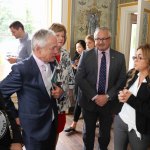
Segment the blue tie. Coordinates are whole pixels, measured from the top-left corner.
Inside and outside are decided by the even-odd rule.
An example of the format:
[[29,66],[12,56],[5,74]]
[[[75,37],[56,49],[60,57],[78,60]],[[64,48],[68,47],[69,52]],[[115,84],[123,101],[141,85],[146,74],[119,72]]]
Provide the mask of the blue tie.
[[98,90],[98,94],[105,94],[106,80],[106,59],[105,52],[102,52],[103,55],[101,59],[101,63],[99,75],[99,81]]

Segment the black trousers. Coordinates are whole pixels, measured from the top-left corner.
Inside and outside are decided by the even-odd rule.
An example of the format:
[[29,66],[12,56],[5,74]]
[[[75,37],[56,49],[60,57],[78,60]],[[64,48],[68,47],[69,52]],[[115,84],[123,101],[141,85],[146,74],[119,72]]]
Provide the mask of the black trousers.
[[84,120],[83,140],[84,144],[84,150],[93,150],[94,148],[95,135],[96,123],[98,119],[100,123],[99,130],[99,135],[98,139],[100,150],[107,150],[108,144],[109,146],[110,138],[110,132],[113,119],[109,106],[105,106],[103,107],[99,107],[98,106],[97,111],[92,112],[85,109],[82,109],[83,116]]
[[78,122],[79,118],[81,114],[81,107],[79,105],[78,101],[76,99],[76,102],[74,110],[74,116],[73,120],[74,122]]

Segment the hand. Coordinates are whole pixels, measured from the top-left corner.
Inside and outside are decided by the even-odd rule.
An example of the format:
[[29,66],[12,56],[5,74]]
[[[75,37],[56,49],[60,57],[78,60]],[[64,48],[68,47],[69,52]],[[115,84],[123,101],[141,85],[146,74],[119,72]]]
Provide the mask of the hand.
[[16,63],[17,62],[17,58],[15,57],[10,57],[7,59],[10,64]]
[[62,89],[63,88],[61,88],[55,84],[53,84],[54,89],[51,91],[51,95],[56,99],[60,97],[64,92]]
[[72,67],[73,69],[77,69],[77,66],[74,64],[72,64]]
[[107,96],[105,95],[98,95],[95,100],[95,103],[98,105],[102,107],[103,106],[108,102]]
[[18,118],[14,119],[16,120],[16,124],[20,126],[20,119]]
[[22,145],[21,143],[12,143],[10,147],[10,150],[23,150]]
[[76,59],[74,63],[77,67],[78,66],[79,60],[80,59]]
[[131,95],[132,94],[129,90],[125,89],[121,91],[120,91],[118,95],[118,97],[119,101],[124,103],[127,102],[127,101]]

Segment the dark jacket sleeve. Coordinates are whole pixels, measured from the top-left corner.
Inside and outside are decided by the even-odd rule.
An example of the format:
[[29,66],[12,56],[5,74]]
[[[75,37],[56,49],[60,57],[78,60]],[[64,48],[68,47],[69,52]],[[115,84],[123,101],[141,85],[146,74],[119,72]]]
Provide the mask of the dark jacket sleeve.
[[12,143],[23,143],[21,132],[20,126],[17,125],[15,120],[9,111],[5,112],[7,113],[11,128],[12,132],[11,144]]
[[6,109],[11,111],[13,117],[16,118],[18,117],[18,112],[13,103],[10,97],[6,98],[9,100],[5,100],[3,97],[1,91],[0,94],[0,109],[5,109],[6,107]]

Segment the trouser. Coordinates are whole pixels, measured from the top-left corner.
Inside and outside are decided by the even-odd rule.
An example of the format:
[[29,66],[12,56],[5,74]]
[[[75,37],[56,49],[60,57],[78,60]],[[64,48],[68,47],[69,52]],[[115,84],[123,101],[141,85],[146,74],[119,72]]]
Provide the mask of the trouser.
[[76,122],[78,122],[81,112],[81,106],[80,108],[79,104],[77,100],[76,101],[74,112],[74,117],[73,121]]
[[27,135],[23,132],[23,138],[26,150],[53,150],[55,149],[56,139],[56,131],[57,127],[55,121],[53,121],[51,128],[50,133],[46,133],[50,135],[49,136],[46,140],[42,141],[39,141],[31,137],[27,137],[29,136]]
[[112,116],[110,112],[107,108],[108,107],[98,107],[98,111],[94,112],[91,112],[87,110],[83,109],[82,110],[84,122],[83,137],[84,146],[84,150],[92,150],[94,149],[95,133],[97,119],[99,119],[100,123],[99,130],[99,135],[98,139],[100,150],[107,150],[108,145],[110,141],[110,133],[112,122]]
[[127,150],[128,142],[130,145],[132,150],[147,150],[148,148],[149,143],[150,145],[150,135],[141,135],[141,139],[138,137],[137,136],[135,130],[132,129],[129,133],[128,129],[128,125],[122,121],[122,120],[118,114],[116,117],[115,115],[114,124],[114,149],[117,150]]

